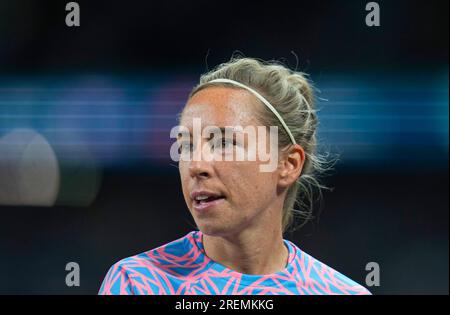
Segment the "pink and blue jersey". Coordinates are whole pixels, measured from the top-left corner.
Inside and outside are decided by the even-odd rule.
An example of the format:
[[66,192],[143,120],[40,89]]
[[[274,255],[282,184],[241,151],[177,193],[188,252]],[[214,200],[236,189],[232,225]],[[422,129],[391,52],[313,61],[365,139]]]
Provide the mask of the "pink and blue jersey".
[[202,231],[192,231],[183,237],[152,250],[122,260],[113,265],[108,272],[101,286],[99,293],[103,295],[130,294],[144,295],[149,294],[159,295],[163,294],[176,295],[260,295],[271,294],[276,295],[347,294],[365,295],[370,293],[367,289],[304,252],[289,240],[284,241],[289,250],[288,264],[284,270],[268,275],[253,275],[238,273],[210,259],[205,253],[202,242]]

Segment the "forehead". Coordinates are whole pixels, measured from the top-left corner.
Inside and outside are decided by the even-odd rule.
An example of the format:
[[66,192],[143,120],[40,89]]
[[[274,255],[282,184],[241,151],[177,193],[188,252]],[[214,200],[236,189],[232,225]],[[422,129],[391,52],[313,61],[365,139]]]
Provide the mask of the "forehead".
[[259,104],[256,98],[249,92],[243,89],[224,87],[214,87],[216,86],[203,89],[193,95],[184,108],[181,118],[180,124],[189,128],[192,126],[194,118],[200,118],[203,125],[212,125],[220,127],[227,126],[235,126],[239,125],[244,126],[251,125],[256,123],[255,112]]

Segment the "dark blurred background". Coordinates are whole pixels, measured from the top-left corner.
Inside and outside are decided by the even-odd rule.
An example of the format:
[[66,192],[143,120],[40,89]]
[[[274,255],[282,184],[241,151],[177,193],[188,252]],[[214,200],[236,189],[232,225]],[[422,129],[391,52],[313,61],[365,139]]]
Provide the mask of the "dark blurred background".
[[[319,90],[320,149],[341,155],[336,170],[324,181],[335,189],[324,193],[324,205],[319,218],[286,237],[310,254],[360,283],[365,284],[366,264],[372,261],[380,264],[381,286],[368,288],[375,294],[448,294],[448,125],[449,121],[448,66],[448,1],[377,1],[381,9],[381,27],[368,27],[365,23],[365,1],[181,1],[78,1],[81,11],[80,27],[66,27],[66,1],[0,0],[0,191],[5,201],[0,206],[0,294],[96,294],[109,267],[118,260],[158,246],[180,237],[196,228],[182,197],[178,170],[169,157],[170,139],[169,134],[190,90],[202,73],[227,60],[237,51],[246,56],[278,60],[309,74]],[[60,181],[49,197],[50,205],[34,204],[22,193],[49,187],[52,165],[40,172],[23,172],[40,166],[16,157],[35,153],[43,142],[58,161]],[[66,263],[76,261],[81,267],[81,286],[66,287]],[[29,185],[14,195],[11,191],[21,185]]]

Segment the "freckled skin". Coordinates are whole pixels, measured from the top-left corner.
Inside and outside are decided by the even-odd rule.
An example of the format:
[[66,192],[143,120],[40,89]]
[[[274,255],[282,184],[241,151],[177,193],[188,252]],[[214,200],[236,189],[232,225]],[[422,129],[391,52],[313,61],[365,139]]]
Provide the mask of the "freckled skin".
[[[249,230],[253,227],[259,226],[276,230],[281,224],[281,212],[286,190],[279,187],[279,168],[272,172],[260,172],[260,164],[267,164],[267,161],[260,161],[257,156],[257,161],[180,161],[179,168],[184,198],[197,225],[203,233],[213,236],[225,236],[238,233],[243,230]],[[220,127],[241,125],[242,127],[263,125],[255,119],[254,111],[261,105],[248,91],[224,87],[208,87],[194,94],[185,107],[181,118],[180,125],[186,126],[192,134],[193,118],[201,118],[202,128],[212,125]],[[226,196],[226,200],[211,211],[204,213],[199,213],[194,210],[190,196],[190,192],[195,189],[203,189],[221,193]],[[202,138],[202,144],[196,147],[200,148],[206,140]],[[269,138],[267,132],[266,142]]]

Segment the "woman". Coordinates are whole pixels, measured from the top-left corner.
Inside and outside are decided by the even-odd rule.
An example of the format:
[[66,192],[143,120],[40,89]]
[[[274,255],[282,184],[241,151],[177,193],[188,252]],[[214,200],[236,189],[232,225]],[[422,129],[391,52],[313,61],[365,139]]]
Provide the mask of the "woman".
[[[290,241],[283,239],[283,234],[294,223],[294,203],[298,203],[304,208],[300,213],[309,218],[313,187],[321,189],[316,177],[324,168],[325,159],[316,154],[316,128],[318,123],[311,86],[303,73],[295,72],[276,62],[263,62],[250,58],[234,58],[202,76],[200,82],[192,91],[180,116],[180,124],[190,135],[177,139],[181,154],[179,168],[184,198],[199,230],[147,252],[121,260],[111,267],[100,289],[100,294],[371,294],[368,290],[304,252]],[[254,159],[229,159],[237,152],[248,154],[255,148],[255,140],[259,148],[268,148],[275,142],[277,150],[269,150],[270,155],[276,157],[275,168],[264,172],[261,167],[266,164],[259,155]],[[222,132],[218,147],[210,133],[203,133],[198,137],[191,137],[198,122],[204,127],[216,126]],[[223,130],[231,126],[234,131],[240,126],[249,130],[264,126],[265,137],[255,137],[250,133],[238,138],[238,131],[232,135]],[[276,127],[277,133],[269,132],[269,127]]]

